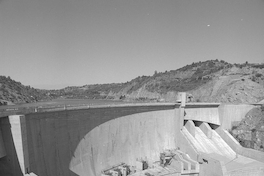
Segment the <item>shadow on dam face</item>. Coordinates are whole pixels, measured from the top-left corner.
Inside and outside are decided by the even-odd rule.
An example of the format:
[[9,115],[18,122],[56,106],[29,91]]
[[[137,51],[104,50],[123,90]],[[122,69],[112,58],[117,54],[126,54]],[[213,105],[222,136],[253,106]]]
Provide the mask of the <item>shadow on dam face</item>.
[[8,153],[9,154],[1,158],[0,159],[0,175],[3,176],[23,176],[22,170],[13,168],[20,168],[18,157],[16,151],[12,134],[11,129],[11,125],[8,117],[3,117],[5,118],[1,118],[0,123],[0,129],[2,132],[3,137],[3,141],[5,146],[6,153]]
[[178,114],[175,105],[157,106],[116,107],[100,108],[94,108],[82,110],[78,110],[51,112],[27,114],[26,116],[27,136],[29,165],[30,171],[38,175],[52,176],[57,175],[70,176],[83,175],[95,176],[100,175],[101,170],[112,165],[124,162],[134,165],[137,159],[147,159],[151,161],[157,160],[161,151],[176,147],[177,118],[174,117]]

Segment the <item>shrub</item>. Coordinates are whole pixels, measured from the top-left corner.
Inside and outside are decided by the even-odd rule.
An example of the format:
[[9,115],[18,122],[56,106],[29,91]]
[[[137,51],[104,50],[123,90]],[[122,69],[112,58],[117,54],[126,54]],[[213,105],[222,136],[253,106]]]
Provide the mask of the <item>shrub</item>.
[[262,112],[264,112],[264,104],[262,104],[261,107],[260,107]]
[[263,74],[258,73],[254,75],[257,77],[261,77],[262,75]]

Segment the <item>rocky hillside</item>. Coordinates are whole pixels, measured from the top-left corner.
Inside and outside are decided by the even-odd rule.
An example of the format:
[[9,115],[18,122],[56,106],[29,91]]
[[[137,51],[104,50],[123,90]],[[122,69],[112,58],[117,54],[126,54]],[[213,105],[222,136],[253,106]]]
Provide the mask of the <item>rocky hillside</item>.
[[23,103],[36,102],[44,99],[48,99],[52,98],[46,95],[47,94],[45,90],[43,90],[35,89],[29,86],[25,86],[23,85],[19,82],[12,80],[10,77],[0,76],[0,105],[10,104],[15,103]]
[[126,83],[100,84],[69,87],[58,90],[41,90],[32,88],[28,86],[23,86],[22,84],[11,79],[3,76],[0,77],[0,99],[15,102],[32,102],[46,99],[59,98],[78,98],[101,99],[121,99],[127,101],[175,101],[178,92],[187,92],[191,101],[200,102],[219,102],[242,103],[255,103],[264,99],[264,64],[251,64],[247,63],[241,64],[231,64],[221,60],[209,60],[204,62],[199,62],[190,64],[176,70],[167,71],[162,73],[154,72],[153,76],[140,76]]
[[264,64],[260,65],[248,64],[241,65],[233,65],[230,67],[224,68],[213,74],[212,79],[205,84],[195,89],[190,91],[194,96],[198,100],[209,102],[244,103],[256,103],[264,99]]
[[232,127],[232,129],[230,132],[240,143],[243,147],[251,148],[262,151],[264,152],[264,105],[260,106],[262,107],[255,108],[248,112],[245,117],[242,121]]
[[209,61],[193,63],[191,64],[176,70],[167,71],[162,73],[155,72],[152,76],[140,76],[126,83],[93,85],[86,85],[79,87],[68,87],[64,89],[51,91],[50,93],[54,96],[60,96],[70,98],[90,98],[113,99],[124,99],[128,101],[141,100],[170,101],[175,101],[178,92],[184,91],[188,93],[192,101],[213,102],[247,103],[255,103],[264,99],[264,64],[251,64],[247,63],[241,64],[231,64],[224,61],[210,60]]

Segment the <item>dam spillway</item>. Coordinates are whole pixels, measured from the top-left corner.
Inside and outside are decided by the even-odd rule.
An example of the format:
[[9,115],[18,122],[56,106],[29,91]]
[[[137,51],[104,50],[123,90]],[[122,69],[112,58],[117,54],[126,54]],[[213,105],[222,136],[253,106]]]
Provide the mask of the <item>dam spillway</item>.
[[[209,175],[216,171],[219,172],[218,175],[234,175],[235,171],[231,172],[225,163],[229,162],[239,167],[244,165],[230,162],[235,158],[228,158],[225,153],[227,151],[234,155],[249,158],[248,161],[252,160],[253,167],[249,167],[250,172],[253,168],[255,173],[262,174],[263,168],[263,160],[264,156],[262,152],[246,149],[233,141],[231,137],[227,135],[225,130],[229,128],[231,122],[239,120],[248,109],[252,108],[252,105],[233,106],[214,104],[188,104],[184,105],[172,103],[155,103],[151,104],[106,106],[91,107],[82,109],[62,110],[55,110],[48,112],[33,112],[22,114],[5,116],[1,118],[1,130],[3,143],[0,147],[5,149],[4,153],[0,159],[0,172],[10,175],[25,175],[52,176],[63,175],[68,176],[96,176],[101,175],[103,170],[120,163],[125,163],[132,166],[136,166],[139,160],[146,160],[150,163],[154,163],[160,159],[160,154],[165,151],[178,149],[200,164],[200,175]],[[223,149],[223,156],[217,155],[216,147],[221,150],[220,144],[229,146],[228,150]],[[228,117],[228,113],[234,111],[235,108],[238,112],[230,119],[226,120],[224,116]],[[248,171],[239,170],[240,175]],[[209,134],[214,138],[204,137]],[[214,167],[219,169],[211,171]],[[202,162],[204,158],[207,162]],[[204,126],[211,128],[207,129]]]

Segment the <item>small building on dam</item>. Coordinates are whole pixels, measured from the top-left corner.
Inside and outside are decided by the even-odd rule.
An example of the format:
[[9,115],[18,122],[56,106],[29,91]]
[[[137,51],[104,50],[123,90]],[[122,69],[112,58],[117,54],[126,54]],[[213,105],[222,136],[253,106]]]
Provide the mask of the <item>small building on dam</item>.
[[95,106],[44,108],[13,108],[9,106],[1,107],[0,128],[0,176],[21,176],[25,175],[50,176],[156,176],[177,176],[181,175],[208,176],[218,175],[239,176],[249,175],[264,176],[264,153],[259,151],[242,147],[228,132],[234,122],[239,121],[244,117],[246,113],[257,105],[239,105],[208,103],[185,103],[184,97],[180,103],[125,104],[104,106]]

